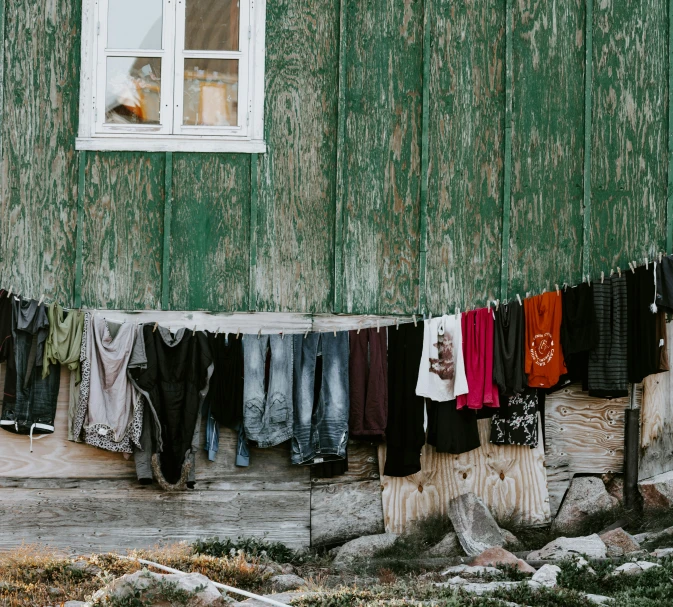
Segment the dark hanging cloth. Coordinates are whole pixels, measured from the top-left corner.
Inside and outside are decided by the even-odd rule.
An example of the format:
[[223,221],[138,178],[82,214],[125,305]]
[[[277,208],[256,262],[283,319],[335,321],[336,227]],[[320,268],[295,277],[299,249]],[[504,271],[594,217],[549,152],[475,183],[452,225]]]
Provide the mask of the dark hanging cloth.
[[493,366],[493,379],[496,383],[501,393],[510,394],[522,392],[528,386],[525,371],[525,318],[523,306],[517,301],[507,304],[500,304],[495,311]]
[[16,395],[16,368],[14,358],[14,354],[12,330],[12,306],[11,297],[8,296],[6,290],[0,291],[0,363],[7,363],[5,371],[5,381],[3,402],[5,401],[13,403]]
[[437,453],[461,454],[481,447],[476,411],[465,408],[458,410],[455,400],[441,403],[427,400],[426,402],[428,409],[428,431],[427,442],[436,448]]
[[666,313],[660,309],[657,313],[656,330],[656,338],[659,348],[658,371],[661,372],[670,370],[667,346],[666,314]]
[[404,477],[421,471],[421,451],[425,441],[424,418],[424,398],[416,395],[416,385],[418,378],[418,365],[422,355],[424,327],[422,322],[416,326],[410,323],[388,331],[388,392],[389,396],[388,417],[386,430],[387,450],[384,474],[388,476]]
[[594,306],[593,284],[583,283],[577,286],[564,289],[562,293],[562,306],[561,343],[568,373],[566,383],[573,382],[581,382],[584,390],[588,390],[588,373],[589,353],[598,345],[598,328]]
[[147,361],[146,367],[129,368],[129,372],[138,387],[147,397],[159,423],[162,447],[159,457],[160,472],[167,484],[174,485],[186,480],[192,471],[188,467],[191,462],[192,444],[201,407],[208,388],[213,362],[205,332],[194,333],[183,328],[173,334],[163,326],[153,331],[153,325],[143,325],[143,336]]
[[628,395],[627,336],[628,332],[627,313],[627,285],[625,276],[613,276],[605,278],[603,282],[597,281],[593,283],[594,305],[599,335],[597,347],[590,353],[588,369],[588,386],[590,395],[603,398],[623,397]]
[[235,334],[217,334],[208,332],[207,336],[208,344],[214,366],[213,372],[209,385],[206,401],[210,408],[210,412],[218,423],[226,427],[236,429],[243,420],[243,357],[242,340],[236,338]]
[[627,344],[628,380],[632,383],[640,383],[645,377],[659,372],[660,360],[659,340],[657,338],[657,314],[652,311],[651,307],[655,299],[655,263],[650,263],[647,268],[643,266],[636,267],[635,272],[630,270],[626,272],[628,321]]
[[665,312],[673,313],[673,254],[662,258],[661,263],[658,263],[656,271],[657,275],[657,284],[656,301],[658,309]]
[[491,443],[497,444],[518,445],[528,446],[532,448],[536,447],[538,443],[538,390],[528,388],[525,392],[508,397],[502,395],[500,405],[496,411],[491,424]]

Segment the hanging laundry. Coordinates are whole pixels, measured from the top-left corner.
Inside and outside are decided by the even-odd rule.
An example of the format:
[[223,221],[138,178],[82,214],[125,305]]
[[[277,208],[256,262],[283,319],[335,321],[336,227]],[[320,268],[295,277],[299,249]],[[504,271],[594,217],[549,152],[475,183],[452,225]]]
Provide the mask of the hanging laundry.
[[[294,416],[291,460],[293,464],[317,464],[323,462],[343,459],[346,455],[346,450],[349,433],[349,334],[345,331],[335,333],[311,333],[306,336],[298,335],[293,336],[294,356]],[[315,402],[315,389],[317,357],[322,355],[321,382],[319,398]]]
[[511,394],[523,392],[527,385],[527,380],[525,372],[525,359],[526,355],[525,338],[525,318],[523,304],[517,302],[500,304],[495,311],[494,328],[493,363],[493,378],[502,394]]
[[457,408],[480,409],[484,406],[489,407],[499,407],[499,393],[497,385],[493,379],[494,318],[492,311],[488,308],[482,308],[464,313],[461,320],[463,356],[468,387],[468,394],[457,396]]
[[403,477],[421,471],[421,451],[425,441],[424,416],[424,398],[417,395],[415,390],[418,377],[416,365],[422,353],[424,329],[423,325],[403,324],[399,328],[390,330],[388,340],[388,362],[389,366],[388,385],[389,405],[387,426],[385,431],[387,446],[384,474],[388,476]]
[[[207,338],[214,366],[207,395],[204,404],[207,422],[206,439],[206,448],[210,462],[214,461],[219,442],[219,425],[238,431],[242,428],[243,420],[243,348],[241,339],[237,339],[235,334],[217,334],[208,332]],[[245,466],[250,462],[246,459],[237,457],[236,465]],[[248,450],[239,443],[237,450],[237,454]],[[239,436],[239,440],[245,441],[245,435],[241,432]]]
[[[628,321],[627,342],[628,379],[630,383],[641,383],[645,377],[660,372],[661,345],[657,335],[657,319],[655,299],[656,271],[657,262],[652,262],[648,267],[642,266],[636,268],[634,272],[630,271],[626,272],[627,296],[627,317]],[[655,312],[651,309],[654,303]]]
[[522,393],[510,396],[502,395],[501,400],[501,406],[493,415],[491,425],[491,435],[490,442],[495,444],[518,445],[523,445],[531,447],[536,447],[538,443],[538,389],[528,389]]
[[581,382],[584,390],[588,390],[588,369],[589,353],[598,345],[598,326],[594,306],[593,284],[583,283],[577,286],[562,290],[562,307],[561,342],[564,358],[568,372],[569,381]]
[[438,453],[461,454],[481,447],[478,426],[477,410],[468,408],[458,409],[455,400],[447,402],[437,402],[426,400],[428,422],[427,443],[435,447]]
[[609,398],[628,396],[627,335],[628,331],[627,314],[627,289],[626,276],[608,276],[602,281],[593,282],[594,307],[598,326],[598,346],[590,353],[588,367],[588,382],[589,394],[596,397]]
[[657,283],[656,292],[656,304],[659,311],[673,313],[673,255],[662,256],[661,263],[657,263],[656,270]]
[[201,331],[195,332],[181,327],[174,335],[168,328],[146,324],[141,327],[146,361],[132,361],[129,365],[129,373],[135,385],[145,397],[151,414],[145,416],[150,422],[150,427],[143,430],[142,449],[135,452],[136,468],[139,479],[147,482],[150,463],[153,474],[163,489],[172,490],[193,487],[195,482],[195,454],[199,446],[201,412],[214,366],[206,334]]
[[373,328],[361,330],[359,334],[357,330],[350,331],[349,339],[350,343],[349,371],[350,393],[350,416],[349,421],[350,437],[367,440],[381,441],[384,437],[388,414],[388,369],[387,346],[387,328]]
[[656,342],[658,345],[659,354],[658,363],[658,371],[662,372],[670,370],[667,342],[666,313],[659,309],[657,313],[656,330]]
[[12,334],[12,324],[13,312],[12,299],[4,288],[0,293],[0,363],[5,362],[5,382],[3,388],[4,395],[3,400],[11,403],[15,403],[16,387],[16,370],[14,356],[14,340]]
[[[244,428],[248,440],[256,442],[259,447],[265,448],[275,446],[292,438],[293,413],[293,339],[285,339],[280,335],[243,335],[244,367]],[[270,355],[268,374],[266,370],[267,354]]]
[[114,452],[133,453],[134,446],[139,446],[143,420],[143,408],[140,396],[127,376],[127,368],[134,358],[144,360],[142,341],[138,339],[139,329],[134,323],[117,324],[97,315],[88,315],[83,331],[83,340],[85,344],[85,356],[77,406],[73,423],[73,437],[89,445]]
[[[71,376],[71,388],[68,412],[68,440],[76,442],[80,440],[81,429],[83,425],[86,414],[86,408],[88,404],[90,373],[90,361],[87,355],[87,340],[91,318],[91,314],[87,312],[84,313],[82,335],[80,349],[80,381],[77,388],[73,390],[73,379]],[[80,403],[84,403],[84,408],[80,409]]]
[[45,306],[34,300],[26,300],[22,298],[12,298],[12,316],[13,364],[7,366],[2,416],[0,420],[0,427],[11,432],[30,435],[32,448],[33,434],[53,434],[58,393],[60,382],[60,372],[57,365],[52,365],[50,374],[45,378],[41,375],[44,362],[44,346],[49,330],[49,323]]
[[461,315],[457,314],[438,317],[424,321],[424,332],[423,349],[420,364],[416,389],[416,394],[438,402],[443,402],[454,400],[457,396],[468,393],[468,386],[465,372],[462,343]]
[[550,388],[558,382],[562,374],[567,373],[560,341],[560,328],[562,320],[562,298],[557,292],[550,292],[524,300],[526,327],[526,364],[525,368],[528,378],[528,386],[533,387]]

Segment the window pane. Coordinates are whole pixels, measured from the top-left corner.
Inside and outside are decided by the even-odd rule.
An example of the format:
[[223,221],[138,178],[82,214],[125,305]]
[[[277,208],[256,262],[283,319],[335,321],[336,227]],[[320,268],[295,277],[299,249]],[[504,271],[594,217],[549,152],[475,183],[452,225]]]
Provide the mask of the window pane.
[[186,0],[185,50],[239,50],[239,28],[240,0]]
[[161,58],[131,57],[107,57],[106,86],[106,123],[127,124],[160,124],[161,72]]
[[114,49],[162,49],[162,8],[163,0],[109,0],[108,21],[108,31],[107,48]]
[[185,59],[183,125],[221,126],[238,126],[238,60],[226,59],[190,59]]

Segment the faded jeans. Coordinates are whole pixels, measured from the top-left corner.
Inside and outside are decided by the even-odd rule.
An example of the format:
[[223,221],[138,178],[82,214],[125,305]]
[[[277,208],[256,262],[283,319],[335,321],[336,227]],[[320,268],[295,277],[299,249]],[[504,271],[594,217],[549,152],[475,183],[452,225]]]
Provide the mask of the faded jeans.
[[[248,440],[256,442],[259,447],[272,447],[292,438],[293,432],[292,418],[293,406],[292,384],[293,352],[293,340],[289,337],[284,339],[279,335],[243,335],[244,361],[244,387],[243,392],[244,410],[243,414],[245,433]],[[265,391],[265,378],[266,358],[268,346],[271,352],[268,387]]]
[[[348,331],[336,333],[313,333],[306,336],[300,335],[294,336],[294,398],[295,402],[294,417],[294,436],[292,442],[292,464],[313,464],[345,458],[348,438],[349,406],[349,346]],[[316,400],[315,388],[316,376],[316,357],[322,352],[322,375],[319,395]]]

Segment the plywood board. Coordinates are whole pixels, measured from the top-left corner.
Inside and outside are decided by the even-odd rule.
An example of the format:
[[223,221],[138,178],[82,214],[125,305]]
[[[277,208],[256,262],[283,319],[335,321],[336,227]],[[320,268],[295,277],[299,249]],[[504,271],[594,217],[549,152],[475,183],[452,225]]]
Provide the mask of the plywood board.
[[[541,440],[535,449],[522,446],[503,446],[490,444],[490,419],[479,420],[480,448],[461,455],[437,454],[434,448],[428,445],[424,446],[421,459],[422,471],[404,478],[382,477],[383,495],[383,508],[386,531],[399,533],[405,529],[409,523],[435,513],[446,513],[449,500],[459,495],[471,492],[481,497],[494,515],[501,519],[513,520],[523,524],[543,524],[550,520],[549,502],[544,457],[544,447]],[[385,461],[385,446],[381,446],[379,455],[381,463]]]
[[[639,465],[639,481],[673,470],[673,384],[670,371],[647,377],[643,383],[643,399],[641,411],[641,453]],[[667,343],[669,360],[673,360],[673,323],[667,323]]]

